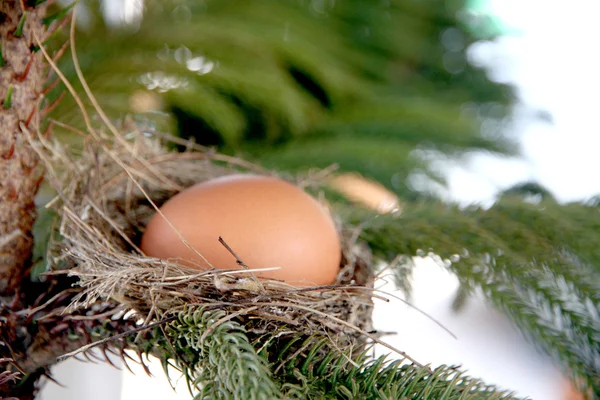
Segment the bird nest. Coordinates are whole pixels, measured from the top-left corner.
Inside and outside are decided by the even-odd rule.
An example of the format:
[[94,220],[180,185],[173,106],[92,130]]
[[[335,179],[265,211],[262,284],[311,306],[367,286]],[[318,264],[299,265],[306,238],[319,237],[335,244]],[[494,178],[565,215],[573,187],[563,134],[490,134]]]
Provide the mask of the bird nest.
[[[123,136],[102,136],[98,134],[86,140],[82,154],[75,159],[65,147],[42,140],[38,145],[39,152],[49,169],[49,179],[59,195],[49,205],[59,212],[61,241],[53,250],[69,274],[76,277],[81,290],[71,305],[72,309],[89,307],[98,301],[113,300],[134,311],[142,324],[151,324],[197,307],[222,310],[242,325],[248,334],[256,337],[270,333],[293,337],[321,334],[339,349],[362,347],[372,337],[373,276],[369,249],[357,241],[357,227],[345,225],[334,216],[342,239],[343,254],[336,283],[326,286],[297,288],[280,281],[255,278],[250,270],[193,270],[175,263],[145,256],[139,249],[141,236],[150,218],[165,201],[187,187],[206,180],[234,173],[249,172],[270,175],[275,174],[240,159],[223,155],[206,148],[155,133],[141,132],[134,126],[122,127]],[[323,174],[317,172],[287,180],[318,194]],[[167,151],[168,145],[179,141],[180,152]]]

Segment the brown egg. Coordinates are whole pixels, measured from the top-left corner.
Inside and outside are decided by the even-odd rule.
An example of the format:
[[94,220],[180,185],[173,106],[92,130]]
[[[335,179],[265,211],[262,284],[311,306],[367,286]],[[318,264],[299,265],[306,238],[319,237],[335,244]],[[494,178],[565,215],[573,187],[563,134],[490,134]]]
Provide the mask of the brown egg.
[[398,197],[392,192],[380,184],[374,181],[366,179],[358,174],[350,173],[346,173],[332,176],[329,180],[330,185],[335,189],[344,194],[350,199],[380,213],[400,212],[400,205]]
[[[290,284],[300,286],[324,285],[334,283],[340,266],[341,256],[340,240],[334,223],[328,212],[313,198],[297,187],[278,178],[252,175],[231,175],[194,185],[171,198],[161,208],[162,213],[180,233],[187,242],[213,266],[220,269],[241,269],[235,258],[218,240],[220,236],[250,269],[280,267],[276,270],[255,273],[258,277],[282,280]],[[178,234],[158,212],[152,218],[142,238],[141,249],[146,255],[163,259],[178,259],[181,264],[200,269],[211,268],[200,256],[182,242]]]
[[569,380],[565,379],[565,390],[564,399],[567,400],[582,400],[591,399],[591,395],[587,396],[582,392],[577,389],[573,383]]

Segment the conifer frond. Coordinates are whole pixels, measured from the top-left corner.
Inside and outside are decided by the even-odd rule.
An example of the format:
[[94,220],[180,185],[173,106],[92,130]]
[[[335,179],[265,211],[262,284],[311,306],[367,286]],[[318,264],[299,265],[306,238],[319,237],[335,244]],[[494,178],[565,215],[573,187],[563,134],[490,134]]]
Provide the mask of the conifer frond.
[[191,308],[184,311],[162,331],[158,329],[147,333],[138,344],[130,343],[135,347],[141,343],[147,346],[139,351],[156,355],[162,359],[165,372],[173,365],[183,372],[196,399],[334,399],[433,398],[442,400],[459,399],[516,399],[512,394],[467,376],[458,368],[450,366],[441,366],[435,369],[410,363],[406,359],[389,360],[385,357],[373,358],[370,349],[352,351],[340,349],[331,343],[331,339],[318,333],[307,336],[284,334],[272,332],[258,336],[246,334],[244,328],[224,310],[209,310],[203,307]]
[[470,291],[479,287],[492,303],[504,310],[523,331],[529,337],[557,360],[573,376],[600,394],[600,286],[598,279],[600,215],[596,207],[575,203],[561,206],[551,199],[532,204],[507,195],[489,210],[476,207],[461,210],[456,206],[433,203],[407,206],[399,216],[377,216],[365,225],[362,236],[379,256],[390,260],[398,253],[412,256],[428,254],[439,258],[439,262],[457,274],[461,284],[455,305],[459,305]]
[[414,399],[430,398],[442,400],[459,399],[516,399],[512,394],[467,376],[456,367],[442,365],[433,370],[426,366],[420,366],[409,363],[402,359],[391,361],[384,356],[376,358],[372,357],[368,349],[358,354],[341,352],[328,348],[326,340],[317,341],[313,338],[308,338],[314,342],[307,350],[289,357],[285,353],[280,353],[279,357],[286,362],[277,377],[283,381],[282,390],[285,398],[312,399]]
[[[347,1],[343,2],[267,1],[208,0],[200,4],[194,1],[155,0],[147,2],[139,29],[109,29],[100,18],[78,34],[79,56],[84,75],[108,115],[118,118],[131,111],[130,102],[136,92],[145,91],[160,99],[169,118],[150,112],[143,115],[164,125],[176,124],[180,134],[231,153],[240,152],[265,164],[292,171],[339,164],[341,170],[358,171],[402,195],[414,196],[404,180],[418,161],[412,154],[415,146],[427,146],[450,153],[477,150],[510,153],[514,151],[512,144],[496,135],[493,139],[480,136],[481,123],[491,118],[498,123],[508,115],[513,96],[511,87],[489,81],[483,69],[467,64],[467,47],[477,39],[455,19],[462,5],[438,0],[426,6],[403,0],[380,2]],[[76,125],[80,116],[69,98],[54,111],[63,122]],[[453,30],[461,45],[449,52],[439,40],[447,29]],[[449,53],[461,67],[453,71],[445,61]],[[71,66],[66,61],[63,68],[67,76],[74,77]],[[94,9],[96,2],[88,2],[89,8]],[[49,97],[61,93],[58,87]]]
[[266,360],[257,354],[247,337],[243,326],[232,320],[225,318],[228,314],[222,310],[206,311],[201,307],[192,311],[180,313],[179,318],[167,326],[167,334],[177,352],[191,356],[184,364],[196,392],[195,399],[271,399],[280,398],[278,387],[272,379]]

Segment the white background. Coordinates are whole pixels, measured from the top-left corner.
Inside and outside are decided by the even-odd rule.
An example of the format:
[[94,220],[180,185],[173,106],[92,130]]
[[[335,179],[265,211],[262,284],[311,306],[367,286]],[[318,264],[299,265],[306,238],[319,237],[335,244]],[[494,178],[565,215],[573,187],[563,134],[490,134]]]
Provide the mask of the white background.
[[517,181],[533,179],[548,187],[562,201],[578,200],[600,193],[600,179],[595,179],[600,167],[600,129],[597,124],[600,107],[600,60],[599,49],[600,29],[596,19],[600,5],[592,0],[557,1],[529,0],[492,0],[491,6],[495,13],[521,33],[500,39],[497,43],[477,50],[477,54],[489,54],[490,77],[499,81],[518,84],[520,100],[526,105],[549,111],[554,119],[553,125],[522,119],[513,133],[520,139],[523,156],[521,162],[492,159],[486,156],[477,156],[467,168],[455,167],[449,174],[452,197],[461,201],[489,201],[497,190],[506,188]]

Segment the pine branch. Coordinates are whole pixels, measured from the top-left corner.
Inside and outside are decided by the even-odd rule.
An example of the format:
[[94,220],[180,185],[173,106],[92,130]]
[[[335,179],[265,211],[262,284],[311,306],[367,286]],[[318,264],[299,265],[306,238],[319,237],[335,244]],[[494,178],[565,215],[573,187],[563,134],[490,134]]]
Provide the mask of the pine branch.
[[[77,290],[60,290],[56,293],[51,291],[45,296],[38,299],[40,304],[34,307],[18,310],[6,310],[4,305],[1,310],[2,320],[0,324],[0,357],[5,371],[13,379],[3,379],[0,385],[0,398],[8,398],[33,399],[37,391],[37,381],[41,376],[50,374],[50,367],[56,363],[59,357],[95,341],[133,330],[136,326],[135,321],[120,318],[116,319],[110,318],[119,311],[119,305],[113,302],[98,303],[86,310],[63,314],[64,309],[70,304]],[[108,342],[101,350],[105,351],[124,348],[125,340]],[[58,285],[70,285],[70,280],[64,279]],[[33,286],[28,288],[35,293],[40,287]]]
[[330,347],[327,338],[308,337],[299,347],[292,345],[302,339],[296,338],[281,351],[276,353],[277,361],[273,363],[273,369],[279,372],[275,375],[282,383],[282,391],[285,398],[312,399],[373,399],[377,398],[394,399],[415,399],[428,398],[444,400],[455,399],[511,399],[515,398],[509,393],[466,376],[456,367],[441,366],[432,371],[430,368],[408,363],[403,359],[390,361],[385,357],[374,358],[369,355],[370,349],[356,354],[349,352],[342,352]]
[[496,265],[490,269],[483,267],[479,275],[474,268],[467,271],[459,267],[453,269],[463,276],[471,276],[472,284],[480,286],[484,293],[494,304],[507,313],[532,341],[555,359],[568,366],[569,374],[586,389],[591,388],[597,393],[600,387],[600,351],[598,307],[590,298],[581,296],[573,282],[566,281],[564,277],[555,275],[539,265],[513,265],[532,273],[532,280],[537,276],[540,280],[536,283],[520,279],[517,274],[511,274],[500,267],[498,272],[492,272],[499,265],[497,260]]
[[380,216],[366,223],[362,236],[379,256],[390,260],[398,253],[411,256],[428,254],[440,256],[439,263],[456,273],[461,283],[456,302],[458,306],[469,293],[478,287],[497,306],[506,312],[533,342],[540,346],[567,370],[575,380],[596,393],[600,393],[600,287],[598,283],[598,268],[600,257],[598,250],[600,215],[595,207],[578,204],[559,205],[550,199],[538,205],[533,205],[512,197],[506,197],[488,210],[472,207],[461,211],[458,207],[435,203],[407,206],[400,216]]
[[511,394],[466,376],[458,368],[442,366],[434,370],[401,360],[389,361],[384,356],[376,359],[369,356],[369,351],[343,351],[331,344],[330,339],[319,334],[305,337],[274,332],[254,338],[251,342],[241,326],[235,320],[235,313],[231,314],[221,310],[208,311],[201,307],[180,313],[177,320],[166,327],[167,340],[156,330],[154,339],[145,336],[144,342],[151,345],[139,350],[159,355],[167,372],[171,360],[184,373],[197,399],[216,398],[272,399],[278,398],[317,399],[394,398],[423,398],[427,397],[444,400],[455,399],[514,399]]
[[226,318],[227,314],[222,310],[205,311],[202,307],[192,311],[180,313],[178,320],[168,325],[167,333],[176,351],[172,356],[177,360],[186,353],[192,358],[182,362],[186,368],[196,392],[195,399],[273,399],[280,398],[278,387],[273,381],[265,359],[258,355],[246,336],[244,327],[230,319]]
[[[341,170],[358,171],[406,197],[417,197],[405,180],[415,166],[426,168],[413,153],[415,146],[424,146],[453,154],[480,149],[508,154],[515,150],[507,140],[480,136],[481,118],[497,121],[508,114],[512,97],[512,88],[489,81],[484,71],[466,63],[466,49],[476,39],[455,19],[463,1],[450,6],[441,0],[417,6],[406,0],[395,0],[387,4],[352,0],[320,7],[300,1],[248,1],[210,0],[200,6],[192,0],[176,4],[189,10],[189,19],[182,21],[165,17],[162,9],[176,6],[171,0],[148,2],[139,31],[109,30],[98,20],[91,32],[80,32],[82,70],[106,112],[115,117],[131,110],[129,103],[144,92],[173,117],[166,121],[161,113],[160,125],[176,123],[180,134],[231,153],[240,151],[266,165],[282,170],[295,171],[338,164]],[[443,65],[448,52],[438,39],[449,27],[456,31],[465,47],[454,52],[464,70],[452,74]],[[69,98],[54,111],[63,121],[76,125],[82,120]],[[466,114],[464,103],[477,109],[478,117]],[[70,65],[63,65],[67,76],[74,78]],[[156,113],[148,112],[143,116],[154,120]],[[60,92],[58,88],[49,95],[55,96]]]

